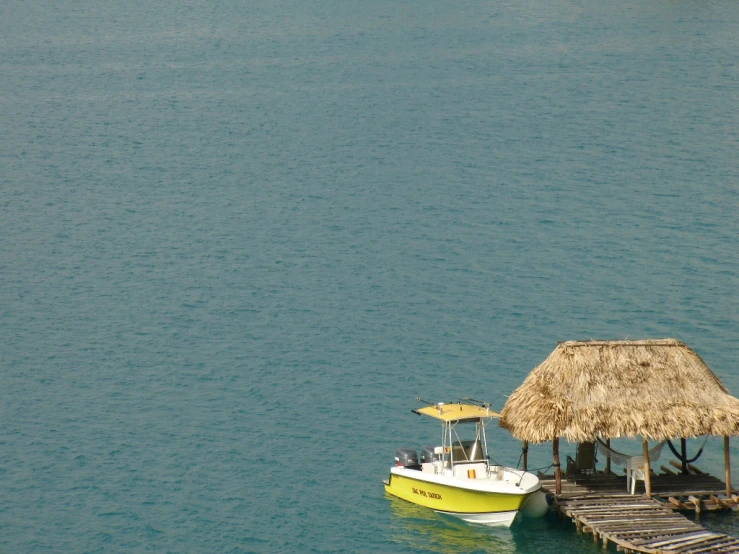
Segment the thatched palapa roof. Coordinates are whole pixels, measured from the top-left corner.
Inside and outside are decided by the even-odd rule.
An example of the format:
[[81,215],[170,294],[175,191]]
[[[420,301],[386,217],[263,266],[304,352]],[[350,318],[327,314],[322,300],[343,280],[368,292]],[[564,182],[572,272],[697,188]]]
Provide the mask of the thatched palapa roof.
[[733,397],[698,355],[682,342],[672,339],[629,341],[570,341],[560,343],[541,365],[537,366],[508,399],[501,413],[499,424],[518,439],[538,443],[561,437],[573,442],[592,440],[597,436],[604,438],[633,437],[640,436],[656,440],[703,435],[739,435],[739,399]]

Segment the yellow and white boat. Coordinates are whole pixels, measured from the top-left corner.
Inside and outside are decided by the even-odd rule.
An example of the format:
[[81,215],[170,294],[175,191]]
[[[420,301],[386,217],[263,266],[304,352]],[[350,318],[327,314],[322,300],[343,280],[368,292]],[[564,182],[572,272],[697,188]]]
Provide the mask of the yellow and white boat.
[[[541,488],[539,479],[531,473],[493,464],[488,455],[485,425],[500,415],[490,410],[489,404],[439,403],[411,411],[419,415],[425,415],[442,421],[442,445],[423,447],[420,463],[415,448],[400,448],[396,450],[395,466],[391,468],[388,480],[384,481],[386,492],[413,503],[430,508],[437,512],[457,517],[468,522],[490,525],[510,526],[523,504]],[[459,435],[466,428],[471,439],[462,440]]]

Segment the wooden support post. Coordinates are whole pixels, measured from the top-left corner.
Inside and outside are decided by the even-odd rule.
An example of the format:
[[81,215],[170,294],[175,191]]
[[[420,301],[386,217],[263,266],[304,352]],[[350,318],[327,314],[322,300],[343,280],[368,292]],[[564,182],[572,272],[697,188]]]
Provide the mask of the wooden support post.
[[686,459],[687,461],[687,456],[686,439],[681,437],[681,454],[682,458],[681,463],[681,475],[687,475],[688,473],[687,464]]
[[555,470],[555,494],[561,494],[561,473],[559,453],[559,437],[555,437],[553,440],[553,463]]
[[528,445],[529,445],[528,441],[523,441],[522,446],[522,469],[527,472],[528,458]]
[[699,515],[701,512],[701,501],[698,497],[691,495],[689,497],[688,495],[688,500],[694,504],[694,507],[696,515]]
[[[609,454],[606,459],[606,463],[605,470],[606,475],[610,474],[611,470],[611,459]],[[609,449],[610,447],[610,438],[609,438],[607,439],[606,440],[606,445]]]
[[725,470],[726,490],[726,494],[727,498],[731,498],[732,490],[731,482],[730,463],[730,451],[729,436],[724,436],[724,452]]
[[645,491],[647,498],[651,498],[651,484],[650,465],[648,443],[647,439],[643,436],[643,446],[644,468],[644,473]]

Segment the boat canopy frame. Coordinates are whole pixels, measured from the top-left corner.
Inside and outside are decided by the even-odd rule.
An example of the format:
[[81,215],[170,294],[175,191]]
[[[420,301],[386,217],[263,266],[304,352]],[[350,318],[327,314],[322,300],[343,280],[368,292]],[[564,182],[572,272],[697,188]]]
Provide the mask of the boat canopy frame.
[[[450,466],[452,467],[457,464],[468,463],[484,463],[488,464],[489,459],[486,432],[486,424],[483,418],[452,421],[442,421],[442,444],[443,452],[448,455]],[[462,440],[457,431],[456,427],[459,423],[464,424],[475,423],[475,438],[472,440]]]
[[[484,463],[489,465],[488,447],[486,433],[486,425],[494,418],[498,418],[499,414],[491,410],[489,404],[466,404],[461,403],[444,403],[430,404],[422,408],[411,410],[418,415],[426,415],[442,422],[442,451],[443,459],[449,462],[450,467],[463,463]],[[456,428],[459,423],[466,424],[475,423],[475,438],[471,440],[462,440]]]

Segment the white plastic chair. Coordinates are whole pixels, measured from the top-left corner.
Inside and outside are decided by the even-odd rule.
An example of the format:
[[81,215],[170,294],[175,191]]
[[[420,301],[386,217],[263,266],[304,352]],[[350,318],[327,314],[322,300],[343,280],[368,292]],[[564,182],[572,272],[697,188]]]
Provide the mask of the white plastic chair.
[[627,491],[630,490],[631,495],[635,494],[635,486],[637,480],[645,481],[645,470],[644,455],[639,455],[637,456],[631,456],[627,459],[625,464],[627,475]]

